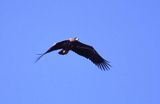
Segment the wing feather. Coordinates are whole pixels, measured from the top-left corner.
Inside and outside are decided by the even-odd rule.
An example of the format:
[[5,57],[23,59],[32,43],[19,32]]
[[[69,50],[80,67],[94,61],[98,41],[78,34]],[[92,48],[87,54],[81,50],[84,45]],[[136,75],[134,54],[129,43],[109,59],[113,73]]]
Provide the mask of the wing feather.
[[36,60],[35,62],[36,62],[41,59],[44,55],[53,51],[60,49],[64,47],[64,44],[69,40],[63,40],[65,41],[58,42],[51,47],[45,52],[41,54],[37,54],[40,55]]
[[73,47],[72,51],[90,60],[97,66],[101,69],[104,70],[109,69],[110,64],[109,63],[108,61],[101,57],[95,49],[91,46],[85,44],[78,41],[77,41],[73,43],[74,45],[74,49]]

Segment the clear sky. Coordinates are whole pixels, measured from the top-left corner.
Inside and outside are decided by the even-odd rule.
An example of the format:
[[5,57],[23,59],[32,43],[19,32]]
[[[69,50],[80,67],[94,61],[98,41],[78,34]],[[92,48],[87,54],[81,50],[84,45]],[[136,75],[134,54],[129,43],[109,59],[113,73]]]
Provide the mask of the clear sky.
[[[99,0],[21,0],[1,0],[0,3],[0,58],[0,104],[160,104],[160,80],[160,65],[160,41],[160,0]],[[34,64],[38,53],[42,53],[45,51],[56,42],[66,39],[71,37],[79,37],[80,41],[93,46],[103,57],[109,61],[112,66],[111,71],[101,71],[93,64],[88,60],[72,52],[65,56],[58,55],[57,52],[53,52],[43,57],[38,63]]]

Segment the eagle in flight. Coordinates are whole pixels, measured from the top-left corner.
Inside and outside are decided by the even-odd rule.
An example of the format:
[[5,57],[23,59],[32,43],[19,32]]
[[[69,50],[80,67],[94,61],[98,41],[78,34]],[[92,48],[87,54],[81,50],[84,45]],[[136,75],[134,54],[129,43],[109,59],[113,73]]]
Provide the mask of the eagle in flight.
[[108,70],[110,67],[111,66],[108,61],[103,58],[98,53],[93,47],[80,42],[78,38],[77,37],[75,38],[70,38],[67,40],[62,41],[58,42],[47,50],[47,51],[41,54],[38,55],[41,55],[37,58],[36,62],[46,54],[56,50],[60,50],[59,49],[61,50],[57,53],[61,55],[66,55],[70,50],[78,54],[79,55],[84,57],[88,59],[92,62],[102,70]]

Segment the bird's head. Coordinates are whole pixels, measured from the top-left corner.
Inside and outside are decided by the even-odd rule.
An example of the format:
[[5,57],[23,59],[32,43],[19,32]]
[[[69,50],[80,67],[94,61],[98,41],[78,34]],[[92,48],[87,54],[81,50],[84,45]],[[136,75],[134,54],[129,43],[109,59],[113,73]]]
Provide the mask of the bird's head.
[[69,38],[70,42],[77,41],[80,39],[76,37],[74,38]]

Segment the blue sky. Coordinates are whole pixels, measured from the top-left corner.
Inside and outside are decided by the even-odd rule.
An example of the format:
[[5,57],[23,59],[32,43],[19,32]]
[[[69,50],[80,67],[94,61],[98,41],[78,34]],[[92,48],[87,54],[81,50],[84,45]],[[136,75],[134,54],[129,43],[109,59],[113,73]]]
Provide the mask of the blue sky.
[[[159,15],[160,8],[158,0],[114,0],[110,1],[106,0],[37,0],[0,0],[0,43],[1,47],[0,70],[0,103],[3,104],[159,104],[160,89],[159,78],[160,68],[159,64],[160,54],[159,56],[160,50],[159,46],[160,42],[160,13]],[[79,37],[81,42],[94,46],[97,51],[106,59],[109,61],[112,66],[111,71],[102,71],[100,70],[88,60],[79,56],[72,52],[65,56],[58,55],[57,52],[53,52],[43,57],[38,63],[33,64],[37,57],[36,54],[41,53],[45,51],[56,42],[66,39],[72,37]]]

